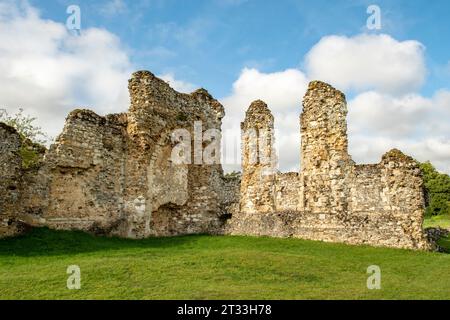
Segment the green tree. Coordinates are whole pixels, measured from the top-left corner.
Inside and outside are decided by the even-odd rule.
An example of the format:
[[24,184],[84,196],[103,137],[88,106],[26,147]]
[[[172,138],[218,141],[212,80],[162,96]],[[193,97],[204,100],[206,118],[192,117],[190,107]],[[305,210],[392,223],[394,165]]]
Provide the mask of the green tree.
[[427,197],[427,204],[426,213],[428,216],[443,215],[450,215],[450,179],[449,175],[438,172],[432,164],[428,161],[429,162],[421,163],[420,165],[423,175]]

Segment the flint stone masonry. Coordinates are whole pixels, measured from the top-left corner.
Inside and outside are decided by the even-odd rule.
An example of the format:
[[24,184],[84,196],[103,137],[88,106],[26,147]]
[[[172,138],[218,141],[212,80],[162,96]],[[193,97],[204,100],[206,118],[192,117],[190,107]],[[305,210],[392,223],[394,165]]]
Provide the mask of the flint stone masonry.
[[8,126],[0,122],[0,196],[0,235],[9,236],[16,234],[20,232],[20,224],[14,218],[17,206],[19,206],[22,161],[19,152],[21,145],[21,140],[19,135],[14,128]]
[[[11,218],[35,226],[47,226],[58,229],[79,229],[101,234],[135,238],[151,236],[167,236],[191,233],[220,233],[223,228],[226,202],[222,197],[223,173],[220,163],[213,165],[174,164],[170,159],[174,144],[171,134],[176,129],[185,129],[193,136],[193,121],[202,121],[203,131],[210,129],[220,129],[224,111],[222,105],[202,88],[190,94],[182,94],[175,91],[165,82],[146,71],[135,72],[129,82],[131,104],[128,113],[100,116],[89,110],[77,109],[69,114],[63,131],[47,152],[43,165],[31,176],[20,171],[20,159],[14,152],[20,148],[20,141],[14,129],[1,130],[2,165],[7,167],[1,172],[2,210],[2,222]],[[19,188],[12,190],[12,185],[21,179],[28,181]]]
[[[68,116],[63,130],[37,167],[30,169],[23,168],[19,150],[23,147],[19,134],[12,128],[0,123],[0,236],[10,236],[22,232],[25,226],[46,226],[57,229],[78,229],[98,234],[134,238],[198,233],[290,237],[336,242],[428,250],[433,247],[422,231],[424,204],[421,173],[415,161],[395,149],[384,155],[380,163],[372,165],[355,165],[347,151],[346,103],[344,95],[327,84],[317,81],[311,83],[304,99],[300,122],[302,140],[301,173],[279,173],[276,169],[277,160],[274,145],[274,118],[266,104],[259,100],[252,103],[242,124],[242,175],[224,175],[221,164],[196,164],[196,147],[205,148],[209,142],[194,139],[211,128],[220,131],[224,107],[203,88],[189,94],[178,93],[148,71],[138,71],[129,79],[130,107],[126,113],[101,116],[85,109],[74,110]],[[171,135],[180,128],[189,133],[191,163],[175,163],[171,155],[177,143]],[[200,122],[202,127],[196,131],[194,124]]]
[[253,162],[248,161],[250,150],[254,149],[245,130],[250,130],[270,137],[257,137],[259,153],[273,153],[273,117],[266,105],[259,100],[251,104],[242,125],[244,132],[242,138],[243,170],[241,187],[240,208],[226,226],[229,234],[283,237],[294,237],[313,240],[428,250],[431,246],[422,229],[424,207],[423,182],[417,162],[397,150],[393,150],[385,154],[379,164],[371,165],[355,165],[348,153],[347,128],[346,121],[347,109],[345,97],[342,93],[325,83],[314,80],[310,84],[303,101],[303,110],[300,118],[301,136],[301,172],[284,174],[271,170],[261,171],[274,163],[261,161],[259,157]]

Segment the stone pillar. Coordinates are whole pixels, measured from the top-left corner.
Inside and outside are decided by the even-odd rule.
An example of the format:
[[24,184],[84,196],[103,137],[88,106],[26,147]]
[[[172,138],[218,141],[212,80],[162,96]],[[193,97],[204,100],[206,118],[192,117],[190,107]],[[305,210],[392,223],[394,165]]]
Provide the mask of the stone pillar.
[[301,136],[301,165],[302,205],[303,209],[314,213],[336,213],[346,211],[348,195],[345,178],[347,169],[352,163],[348,153],[347,128],[346,120],[347,108],[344,94],[327,84],[319,81],[312,81],[303,100],[303,111],[300,118]]
[[145,237],[151,233],[150,226],[153,207],[154,180],[153,172],[158,169],[152,168],[155,160],[166,164],[166,159],[157,158],[170,156],[170,150],[162,150],[170,141],[170,133],[172,128],[167,128],[167,119],[175,118],[176,112],[165,104],[165,94],[170,91],[169,85],[148,71],[138,71],[133,74],[128,86],[131,104],[128,112],[127,141],[127,156],[125,166],[125,173],[126,177],[124,191],[125,211],[128,222],[128,237]]
[[246,213],[260,213],[273,212],[275,207],[274,205],[275,179],[277,163],[275,150],[273,146],[274,142],[274,117],[265,103],[261,100],[257,100],[252,103],[246,113],[245,121],[241,123],[242,147],[242,163],[243,173],[241,185],[241,190],[240,211]]

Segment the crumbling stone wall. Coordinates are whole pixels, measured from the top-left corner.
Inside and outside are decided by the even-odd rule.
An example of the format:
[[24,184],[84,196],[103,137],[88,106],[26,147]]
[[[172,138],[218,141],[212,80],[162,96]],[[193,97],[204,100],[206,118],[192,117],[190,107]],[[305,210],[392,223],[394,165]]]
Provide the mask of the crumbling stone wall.
[[239,211],[239,205],[241,194],[241,182],[242,176],[240,173],[235,175],[225,175],[222,180],[221,187],[221,193],[220,191],[221,200],[220,202],[222,207],[221,209],[223,218],[227,219],[231,218],[232,214]]
[[[78,109],[69,114],[63,131],[52,146],[46,156],[45,164],[39,171],[39,178],[23,195],[29,199],[24,201],[28,216],[33,224],[42,224],[61,229],[78,229],[89,230],[95,228],[108,230],[118,223],[122,216],[123,201],[121,195],[123,188],[123,171],[126,154],[125,149],[126,114],[116,115],[100,116],[91,111]],[[36,199],[36,188],[40,184],[41,190],[37,195],[39,199],[45,193],[46,204]]]
[[289,173],[277,173],[275,176],[274,192],[275,200],[274,199],[275,207],[275,211],[279,212],[288,211],[295,211],[299,210],[301,201],[301,181],[299,178],[299,174],[294,172]]
[[[310,84],[303,101],[303,109],[300,119],[302,144],[301,149],[301,172],[284,174],[273,172],[263,178],[258,170],[259,162],[256,166],[246,161],[251,146],[245,130],[267,128],[269,132],[273,129],[273,118],[267,106],[259,100],[251,105],[242,126],[243,130],[242,150],[244,157],[241,190],[240,207],[233,215],[227,226],[227,232],[231,234],[285,237],[296,237],[304,239],[417,249],[431,249],[422,229],[424,209],[423,184],[419,167],[414,160],[397,150],[393,150],[384,155],[381,162],[375,165],[356,165],[348,153],[347,128],[346,122],[347,108],[344,95],[329,85],[315,80]],[[273,145],[265,145],[263,150],[273,150]]]
[[[224,111],[223,106],[203,89],[198,90],[189,95],[176,92],[166,83],[148,72],[139,72],[134,74],[129,85],[131,100],[131,105],[128,117],[127,135],[129,136],[128,147],[130,154],[127,161],[126,184],[124,195],[126,216],[136,217],[132,232],[145,235],[173,235],[183,233],[217,232],[221,224],[220,195],[222,172],[220,161],[211,165],[202,165],[202,161],[195,163],[195,148],[204,148],[202,140],[193,140],[191,164],[176,164],[170,159],[174,144],[170,138],[174,130],[186,129],[192,138],[210,129],[220,130]],[[201,122],[201,130],[195,129],[194,122]],[[135,199],[140,199],[140,206],[136,210]]]
[[[384,155],[380,163],[372,165],[356,165],[348,153],[346,118],[347,108],[344,94],[320,81],[311,82],[304,98],[300,121],[302,142],[301,171],[297,173],[278,173],[274,139],[274,118],[267,105],[259,100],[252,103],[242,124],[242,175],[224,176],[219,161],[221,152],[214,150],[212,163],[205,163],[205,150],[220,139],[221,122],[224,115],[223,106],[203,89],[187,94],[178,93],[148,71],[135,72],[129,81],[130,107],[127,113],[100,116],[89,110],[77,109],[68,115],[63,131],[36,166],[24,168],[20,154],[23,144],[18,133],[12,128],[0,123],[0,236],[19,234],[25,225],[84,230],[100,234],[136,238],[152,236],[167,236],[192,233],[262,235],[416,249],[431,249],[422,230],[424,203],[421,173],[415,161],[395,149]],[[185,161],[177,162],[172,155],[181,139],[173,133],[184,128],[183,140],[192,148],[184,149]],[[210,134],[209,129],[215,129],[218,135]]]
[[[202,122],[196,133],[201,135],[208,129],[220,129],[224,111],[222,105],[203,89],[187,94],[178,93],[165,82],[147,71],[135,72],[129,82],[131,105],[127,113],[102,116],[88,110],[76,110],[69,114],[63,131],[46,155],[45,160],[37,171],[30,175],[22,170],[15,152],[20,147],[15,138],[2,137],[2,148],[8,148],[8,153],[2,153],[1,163],[9,165],[2,174],[2,188],[9,190],[8,197],[1,197],[2,203],[7,204],[3,210],[33,226],[48,226],[59,229],[79,229],[104,234],[136,238],[151,236],[165,236],[190,233],[220,233],[224,222],[223,218],[230,203],[224,203],[226,197],[223,193],[223,172],[219,162],[211,165],[193,164],[177,164],[172,161],[172,151],[175,144],[171,136],[175,129],[185,129],[194,141],[194,122]],[[14,193],[10,183],[6,181],[26,181]],[[200,149],[205,148],[205,142],[200,138]]]
[[0,235],[5,235],[9,236],[17,234],[20,230],[20,226],[17,220],[14,219],[15,213],[15,209],[19,203],[20,194],[21,172],[22,161],[19,152],[21,145],[21,140],[17,131],[13,128],[0,122],[0,196]]

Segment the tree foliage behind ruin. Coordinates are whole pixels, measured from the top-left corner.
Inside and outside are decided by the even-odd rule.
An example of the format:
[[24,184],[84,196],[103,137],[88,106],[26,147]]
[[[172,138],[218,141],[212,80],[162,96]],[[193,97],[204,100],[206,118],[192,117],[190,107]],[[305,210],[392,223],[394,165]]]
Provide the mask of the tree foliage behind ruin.
[[421,169],[422,169],[427,197],[427,206],[426,213],[428,216],[443,215],[450,215],[450,176],[446,174],[440,173],[436,170],[434,166],[428,161],[420,164]]
[[29,115],[24,114],[24,110],[21,108],[14,115],[10,115],[5,109],[0,109],[0,121],[16,129],[20,136],[22,141],[22,146],[19,152],[22,159],[22,166],[26,169],[35,167],[39,164],[45,151],[44,143],[45,145],[50,139],[43,131],[40,127],[34,124],[36,118]]
[[21,108],[18,109],[20,110],[11,116],[5,109],[0,109],[0,122],[3,122],[8,125],[15,128],[21,136],[22,140],[28,139],[35,143],[41,144],[45,144],[48,142],[49,138],[43,131],[40,127],[34,124],[37,118],[24,114],[24,110]]

